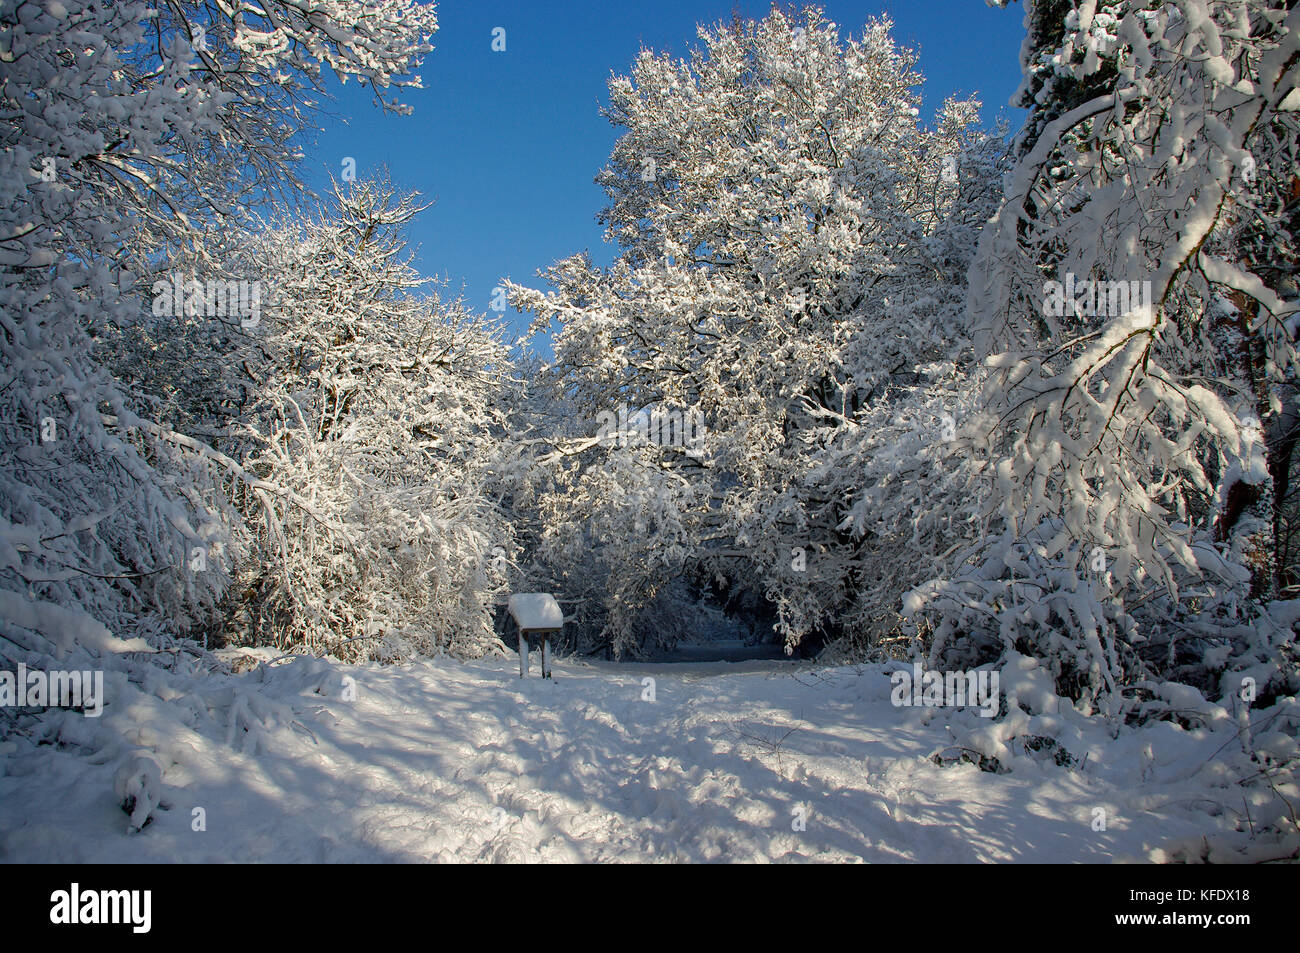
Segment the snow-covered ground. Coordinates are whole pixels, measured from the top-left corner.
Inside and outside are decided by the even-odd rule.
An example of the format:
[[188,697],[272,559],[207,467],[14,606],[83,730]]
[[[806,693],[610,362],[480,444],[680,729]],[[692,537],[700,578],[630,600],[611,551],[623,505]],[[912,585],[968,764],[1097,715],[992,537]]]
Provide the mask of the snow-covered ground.
[[[1112,738],[1098,719],[1084,719],[1041,692],[1042,676],[1026,658],[1002,686],[1018,709],[1005,719],[981,719],[975,711],[894,707],[887,670],[878,666],[826,669],[803,663],[760,662],[663,665],[556,662],[554,681],[519,680],[515,659],[350,667],[304,658],[221,678],[237,731],[217,732],[201,717],[183,717],[186,699],[163,700],[141,691],[103,715],[135,743],[155,752],[162,767],[162,809],[142,831],[132,834],[112,791],[120,757],[98,765],[76,748],[11,739],[0,755],[0,859],[10,862],[261,861],[994,861],[1089,862],[1162,859],[1172,843],[1232,829],[1245,803],[1228,766],[1241,750],[1235,721],[1201,705],[1208,726],[1189,730],[1162,721]],[[999,740],[1018,731],[1052,736],[1081,763],[1067,768]],[[966,762],[940,768],[929,757],[956,744],[999,754],[1010,773],[996,774]],[[1255,745],[1294,745],[1294,738],[1256,728]],[[64,712],[59,735],[74,741],[82,715]],[[1277,725],[1297,716],[1259,711],[1256,726]],[[1268,811],[1265,795],[1254,794],[1250,810],[1257,824]]]

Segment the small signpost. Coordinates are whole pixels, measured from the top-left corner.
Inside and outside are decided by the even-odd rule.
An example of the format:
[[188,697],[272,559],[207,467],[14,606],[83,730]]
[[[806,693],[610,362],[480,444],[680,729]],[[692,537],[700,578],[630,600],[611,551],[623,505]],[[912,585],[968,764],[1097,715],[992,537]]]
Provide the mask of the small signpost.
[[542,678],[551,678],[550,653],[550,637],[559,633],[563,624],[563,613],[551,593],[517,593],[510,596],[508,602],[508,611],[519,631],[520,678],[527,677],[530,642],[533,637],[540,636],[542,643]]

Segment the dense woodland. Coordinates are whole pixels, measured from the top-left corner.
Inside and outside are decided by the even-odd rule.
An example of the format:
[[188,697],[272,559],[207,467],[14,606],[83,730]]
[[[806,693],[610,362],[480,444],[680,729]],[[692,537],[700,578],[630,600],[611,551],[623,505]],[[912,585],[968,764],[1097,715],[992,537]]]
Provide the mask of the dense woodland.
[[[1261,704],[1300,691],[1292,624],[1300,617],[1300,490],[1291,472],[1299,430],[1300,10],[1282,0],[1025,0],[1003,14],[1025,17],[1021,130],[982,126],[977,100],[949,100],[925,123],[916,54],[895,41],[888,19],[835,25],[815,6],[701,27],[690,59],[628,49],[629,70],[610,80],[604,113],[621,136],[603,168],[591,170],[608,198],[598,218],[618,255],[608,268],[579,253],[556,262],[529,285],[503,281],[503,300],[533,324],[518,340],[501,310],[448,296],[414,268],[404,232],[427,200],[384,177],[347,178],[319,197],[300,185],[298,134],[315,120],[330,75],[367,82],[378,109],[399,111],[424,56],[437,57],[435,8],[405,0],[2,1],[0,12],[0,656],[5,665],[102,667],[164,700],[169,679],[208,671],[220,646],[262,646],[349,662],[500,655],[510,592],[552,591],[568,613],[563,653],[635,659],[722,624],[832,662],[917,658],[952,669],[998,663],[1010,653],[1039,660],[1079,710],[1123,722],[1177,716],[1177,683],[1216,700],[1253,679]],[[643,426],[651,414],[701,422],[686,443]]]

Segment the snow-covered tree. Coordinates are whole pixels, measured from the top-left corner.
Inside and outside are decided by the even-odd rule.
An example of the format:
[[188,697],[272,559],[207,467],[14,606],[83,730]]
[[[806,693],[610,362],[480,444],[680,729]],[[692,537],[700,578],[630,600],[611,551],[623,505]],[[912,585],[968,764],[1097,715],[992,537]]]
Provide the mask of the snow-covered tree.
[[[970,281],[969,306],[980,353],[993,370],[982,418],[971,422],[971,439],[990,448],[987,538],[966,556],[968,567],[931,592],[942,621],[935,642],[977,652],[1014,647],[1050,658],[1061,687],[1120,712],[1136,701],[1127,686],[1150,674],[1170,675],[1211,686],[1226,669],[1269,682],[1291,637],[1291,608],[1273,601],[1275,569],[1272,438],[1290,430],[1297,328],[1293,240],[1287,233],[1285,194],[1294,188],[1300,14],[1285,4],[1254,0],[1172,0],[1165,2],[1078,3],[1064,8],[1057,48],[1027,57],[1025,67],[1035,87],[1090,91],[1028,124],[1028,137],[999,213],[984,232]],[[1033,4],[1029,20],[1049,5]]]
[[[132,829],[141,827],[158,804],[162,771],[186,756],[173,741],[181,724],[218,723],[253,747],[274,707],[228,684],[194,684],[222,665],[195,642],[176,638],[216,619],[222,596],[253,540],[241,521],[245,493],[286,510],[311,503],[252,474],[210,443],[177,429],[187,422],[174,395],[145,389],[177,372],[148,368],[161,327],[154,309],[157,280],[183,259],[190,277],[210,278],[233,264],[216,253],[221,244],[198,237],[208,229],[236,232],[248,203],[292,187],[297,139],[321,89],[321,68],[371,83],[377,91],[419,83],[413,73],[437,24],[432,8],[401,0],[263,0],[258,4],[121,0],[0,0],[0,389],[0,660],[42,669],[81,668],[105,672],[106,716],[97,722],[60,709],[35,718],[9,706],[0,710],[3,734],[120,765],[118,794],[131,799]],[[155,717],[179,699],[187,711]]]
[[[916,384],[921,366],[948,359],[961,346],[962,278],[980,221],[992,211],[998,165],[998,142],[975,130],[976,102],[947,102],[932,130],[920,124],[915,55],[894,43],[888,19],[870,21],[859,38],[846,40],[817,8],[792,18],[777,10],[764,19],[700,29],[701,46],[685,62],[644,50],[628,76],[611,79],[608,118],[624,131],[599,179],[611,201],[601,216],[624,252],[608,271],[579,255],[543,273],[554,289],[547,294],[512,285],[513,301],[556,328],[551,384],[573,407],[571,426],[553,435],[561,444],[540,457],[556,464],[555,532],[568,539],[568,555],[597,540],[605,550],[606,639],[626,645],[633,621],[668,581],[683,573],[733,591],[754,591],[777,607],[779,629],[791,647],[810,631],[834,631],[882,554],[863,539],[868,520],[850,512],[862,502],[865,460],[844,446],[868,414],[877,422],[898,388]],[[695,453],[654,440],[630,447],[596,439],[599,417],[625,406],[650,413],[696,412],[704,430]],[[928,421],[938,443],[943,421]]]
[[4,643],[43,652],[75,632],[179,632],[210,616],[242,543],[230,503],[230,480],[244,481],[234,462],[147,415],[159,405],[105,370],[95,345],[150,312],[151,268],[206,221],[228,218],[256,191],[274,191],[292,180],[293,140],[313,104],[303,94],[319,88],[321,67],[369,81],[378,89],[419,82],[411,73],[437,24],[431,9],[406,2],[355,2],[227,4],[4,0],[0,5],[0,99],[7,117],[0,130],[0,416],[7,432],[0,453],[0,584]]
[[256,340],[265,357],[246,370],[258,380],[251,410],[240,422],[246,469],[292,494],[291,500],[249,499],[248,515],[259,547],[240,578],[249,637],[289,648],[381,659],[414,652],[480,654],[493,642],[492,601],[506,580],[500,557],[513,549],[511,534],[486,488],[499,461],[506,414],[500,399],[511,367],[499,332],[456,301],[443,303],[411,265],[402,230],[422,207],[381,180],[336,187],[324,207],[305,222],[291,219],[255,236],[253,255],[270,278]]

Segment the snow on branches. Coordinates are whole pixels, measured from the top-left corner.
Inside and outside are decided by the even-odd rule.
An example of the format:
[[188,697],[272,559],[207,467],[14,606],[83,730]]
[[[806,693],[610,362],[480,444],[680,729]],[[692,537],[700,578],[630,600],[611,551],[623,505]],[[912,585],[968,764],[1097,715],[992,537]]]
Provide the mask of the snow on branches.
[[1172,673],[1206,684],[1226,668],[1249,669],[1264,682],[1276,671],[1278,640],[1290,637],[1261,606],[1276,590],[1273,481],[1288,463],[1267,446],[1294,388],[1295,281],[1260,269],[1272,257],[1258,247],[1280,232],[1271,194],[1294,183],[1295,117],[1280,107],[1300,77],[1300,13],[1271,2],[1176,0],[1161,4],[1084,2],[1066,16],[1056,49],[1026,58],[1027,69],[1052,71],[1032,84],[1042,122],[1031,117],[1003,205],[982,235],[967,299],[976,344],[992,373],[981,418],[971,422],[971,435],[991,447],[990,468],[998,521],[959,570],[930,593],[942,622],[936,640],[991,638],[1051,657],[1057,678],[1088,698],[1105,696],[1118,712],[1121,687],[1151,672]]
[[[674,574],[732,593],[753,592],[776,607],[778,628],[791,648],[810,632],[834,636],[899,614],[899,591],[874,587],[896,578],[881,563],[898,558],[887,540],[914,536],[913,512],[889,499],[870,521],[859,513],[863,500],[907,485],[886,472],[897,438],[874,443],[859,436],[862,427],[907,419],[897,437],[940,446],[945,414],[918,414],[909,401],[939,403],[920,387],[923,365],[950,360],[963,346],[961,283],[979,226],[995,209],[1003,151],[999,138],[978,131],[975,101],[949,101],[932,129],[921,125],[915,54],[895,44],[888,19],[870,21],[858,38],[842,39],[836,25],[812,8],[793,20],[777,10],[764,19],[700,29],[701,45],[686,62],[644,50],[628,76],[611,79],[608,118],[624,132],[598,179],[611,201],[601,217],[623,252],[610,270],[597,270],[581,255],[546,270],[549,293],[510,284],[513,303],[554,328],[555,360],[546,379],[587,419],[624,404],[637,408],[687,408],[700,415],[708,435],[693,460],[657,447],[628,450],[588,444],[586,458],[562,460],[553,491],[572,503],[561,524],[574,539],[594,536],[605,544],[605,639],[626,647],[635,618]],[[587,433],[566,431],[573,452]]]
[[420,293],[428,283],[413,270],[401,231],[422,207],[383,182],[363,181],[334,189],[323,209],[306,222],[290,218],[252,238],[270,283],[263,321],[254,334],[264,356],[252,370],[261,384],[237,427],[248,469],[312,504],[251,510],[259,550],[241,578],[250,637],[292,649],[356,658],[441,653],[480,654],[495,643],[491,607],[505,578],[491,570],[493,549],[512,547],[510,532],[486,487],[499,460],[506,416],[501,399],[511,366],[499,332],[456,302]]

